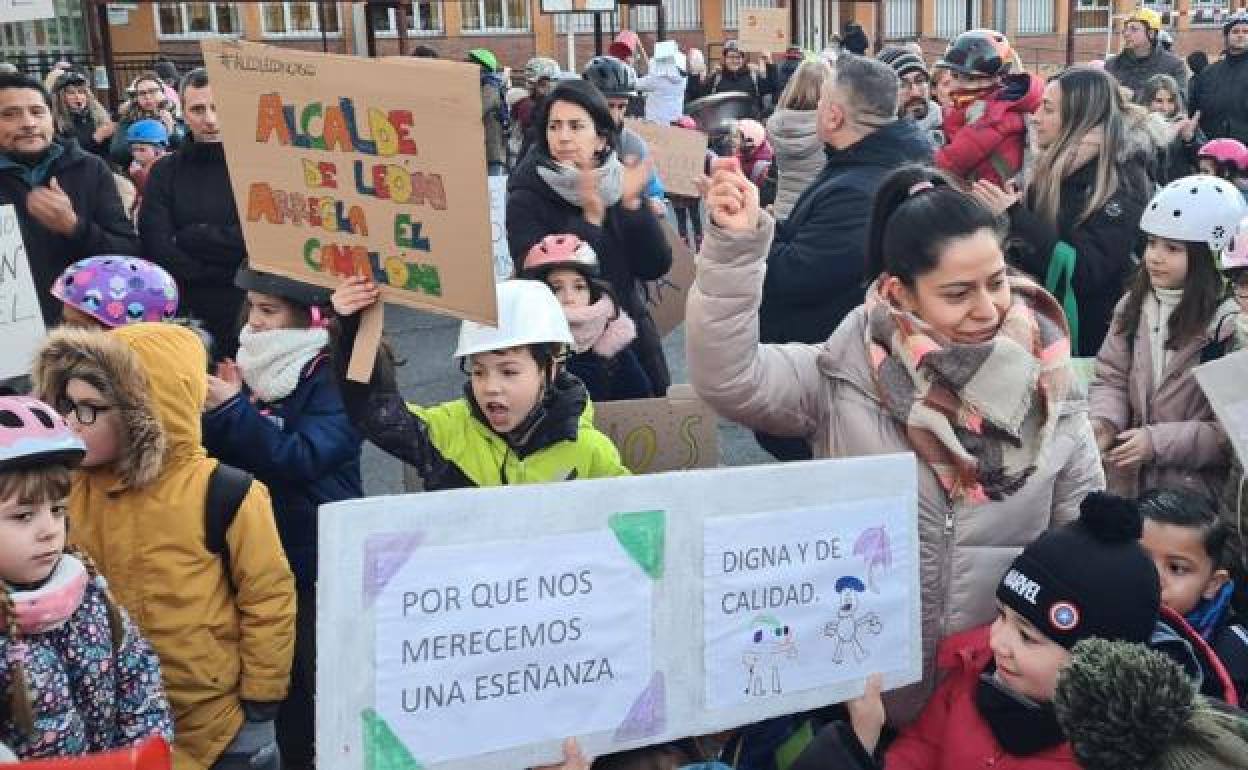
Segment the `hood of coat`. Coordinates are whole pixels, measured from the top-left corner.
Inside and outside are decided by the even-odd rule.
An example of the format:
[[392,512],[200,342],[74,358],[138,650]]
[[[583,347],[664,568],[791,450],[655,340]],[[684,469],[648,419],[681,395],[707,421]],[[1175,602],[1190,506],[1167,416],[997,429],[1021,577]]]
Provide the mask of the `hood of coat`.
[[125,432],[122,458],[111,471],[124,488],[138,488],[154,481],[170,461],[202,454],[200,417],[206,394],[207,355],[202,343],[192,331],[177,325],[142,323],[107,332],[61,328],[52,332],[38,353],[33,374],[39,396],[50,401],[62,395],[69,380],[79,378],[89,382],[117,404]]
[[1038,77],[1029,73],[1020,73],[1006,76],[999,94],[998,99],[1008,104],[1008,110],[1025,114],[1030,114],[1038,110],[1043,100],[1043,94],[1045,87],[1045,81]]
[[767,135],[776,152],[785,155],[794,155],[809,154],[811,148],[822,149],[822,141],[818,135],[817,110],[795,110],[784,108],[777,108],[767,123]]
[[1124,114],[1127,125],[1123,141],[1118,153],[1118,160],[1122,163],[1144,160],[1151,163],[1157,156],[1169,146],[1172,132],[1164,116],[1133,105]]

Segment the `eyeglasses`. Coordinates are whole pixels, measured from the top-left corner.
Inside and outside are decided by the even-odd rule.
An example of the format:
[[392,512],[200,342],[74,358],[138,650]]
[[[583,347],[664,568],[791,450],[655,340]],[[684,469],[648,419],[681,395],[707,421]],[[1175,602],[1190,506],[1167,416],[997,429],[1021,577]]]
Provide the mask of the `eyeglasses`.
[[69,398],[63,396],[57,400],[55,407],[57,412],[64,417],[68,418],[71,413],[73,414],[80,425],[89,426],[94,424],[101,413],[111,411],[114,407],[110,406],[76,402]]

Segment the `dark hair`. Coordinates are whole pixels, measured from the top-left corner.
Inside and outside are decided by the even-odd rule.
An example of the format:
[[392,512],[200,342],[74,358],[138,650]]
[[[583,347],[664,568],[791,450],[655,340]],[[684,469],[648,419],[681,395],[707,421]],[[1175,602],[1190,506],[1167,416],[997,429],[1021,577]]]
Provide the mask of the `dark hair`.
[[38,92],[42,97],[45,104],[49,110],[53,109],[51,95],[41,82],[27,75],[20,73],[0,73],[0,91],[14,89],[26,89]]
[[[1186,97],[1183,90],[1172,76],[1165,74],[1158,74],[1148,78],[1140,92],[1137,103],[1146,108],[1151,108],[1151,103],[1160,91],[1166,91],[1171,95],[1175,103],[1175,115],[1186,115]],[[1165,116],[1169,118],[1173,116]]]
[[[1168,320],[1167,349],[1176,350],[1188,339],[1203,335],[1219,304],[1226,298],[1227,290],[1225,282],[1217,267],[1217,262],[1208,245],[1202,242],[1183,242],[1186,247],[1188,263],[1182,298]],[[1124,335],[1129,349],[1133,349],[1136,330],[1142,319],[1144,301],[1153,289],[1143,259],[1129,285],[1126,302],[1113,332]]]
[[894,171],[880,186],[875,197],[866,242],[866,277],[869,282],[884,274],[895,276],[908,286],[913,286],[915,278],[936,268],[942,251],[951,239],[970,236],[981,230],[988,230],[1001,239],[1001,221],[973,198],[957,189],[948,177],[941,172],[925,166],[907,166]]
[[541,154],[549,158],[551,154],[546,132],[550,113],[555,103],[562,102],[573,104],[582,108],[588,113],[595,126],[596,133],[607,140],[607,146],[598,160],[605,159],[606,155],[618,148],[619,131],[609,109],[605,98],[595,86],[583,80],[564,80],[551,90],[544,102],[540,105],[533,121],[536,145]]
[[1232,541],[1232,530],[1226,521],[1219,516],[1216,504],[1212,499],[1190,490],[1175,488],[1171,489],[1151,489],[1142,493],[1139,499],[1139,510],[1144,520],[1191,529],[1200,529],[1202,545],[1212,561],[1215,569],[1228,567],[1234,560],[1228,548]]
[[1194,75],[1198,75],[1209,66],[1209,59],[1207,54],[1202,50],[1190,52],[1186,58],[1186,62]]
[[203,88],[209,85],[208,71],[202,67],[198,67],[187,73],[182,79],[178,89],[179,97],[184,99],[186,90],[191,87],[198,88]]
[[549,286],[548,279],[551,273],[557,270],[571,270],[581,275],[588,285],[591,303],[596,303],[604,296],[608,297],[616,308],[612,320],[620,316],[621,306],[615,292],[607,282],[590,274],[584,269],[574,265],[566,264],[555,264],[531,270],[524,271],[524,277],[544,283]]
[[414,47],[410,53],[411,57],[422,58],[428,58],[435,59],[439,58],[437,51],[430,46],[421,44]]
[[170,59],[162,58],[155,63],[154,68],[155,72],[166,82],[172,84],[178,80],[178,74],[176,65]]

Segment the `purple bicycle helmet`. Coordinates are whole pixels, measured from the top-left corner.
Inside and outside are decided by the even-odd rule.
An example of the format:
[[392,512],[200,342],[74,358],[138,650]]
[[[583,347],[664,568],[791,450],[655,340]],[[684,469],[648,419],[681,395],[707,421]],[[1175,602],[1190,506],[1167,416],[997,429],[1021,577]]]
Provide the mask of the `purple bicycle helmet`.
[[166,321],[172,319],[178,311],[179,293],[173,278],[163,268],[138,257],[107,255],[86,258],[72,264],[58,277],[51,289],[52,295],[62,302],[94,318],[109,329],[132,323]]

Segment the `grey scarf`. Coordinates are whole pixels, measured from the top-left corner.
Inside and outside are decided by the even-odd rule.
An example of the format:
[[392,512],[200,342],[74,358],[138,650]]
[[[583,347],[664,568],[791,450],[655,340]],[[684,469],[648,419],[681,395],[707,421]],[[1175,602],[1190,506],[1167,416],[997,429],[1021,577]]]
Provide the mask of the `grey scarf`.
[[609,208],[619,202],[622,196],[623,176],[623,167],[616,154],[612,152],[599,167],[589,172],[582,172],[574,166],[554,161],[554,169],[538,163],[537,170],[539,175],[553,191],[570,204],[578,207],[582,206],[579,177],[581,173],[591,173],[597,177],[597,188],[605,206]]

